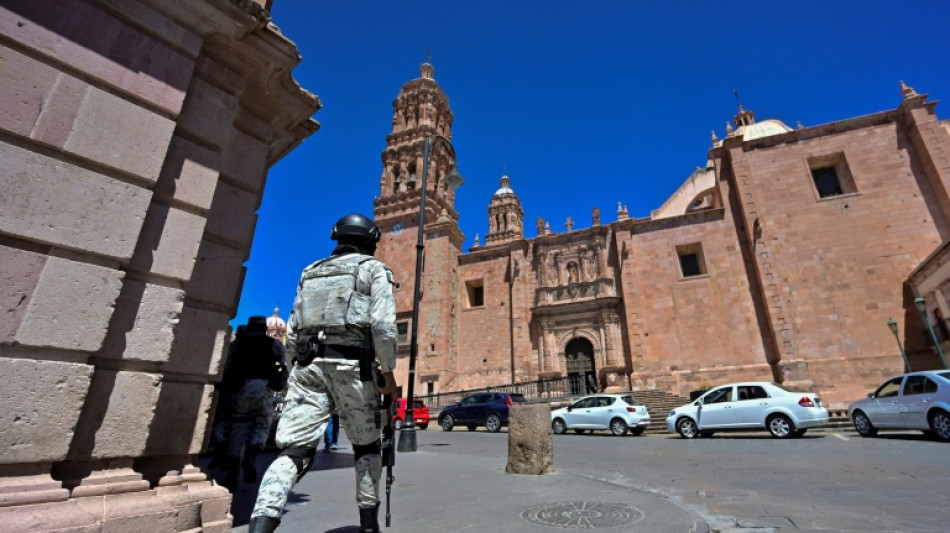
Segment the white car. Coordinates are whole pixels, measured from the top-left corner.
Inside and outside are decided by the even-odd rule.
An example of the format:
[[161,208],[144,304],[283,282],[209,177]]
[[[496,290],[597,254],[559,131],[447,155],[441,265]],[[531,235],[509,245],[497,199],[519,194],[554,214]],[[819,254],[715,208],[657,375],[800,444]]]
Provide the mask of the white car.
[[926,434],[932,434],[944,441],[950,441],[950,370],[914,372],[894,377],[884,383],[866,398],[853,403],[849,408],[849,416],[859,434],[864,437],[874,437],[880,429],[920,429]]
[[809,429],[826,425],[829,420],[829,412],[821,406],[819,395],[811,392],[800,392],[789,390],[775,383],[763,382],[742,382],[715,387],[691,403],[678,407],[670,412],[666,422],[668,431],[678,433],[684,438],[690,439],[700,436],[709,436],[720,431],[743,431],[765,429],[775,438],[799,437]]
[[566,407],[556,409],[551,412],[552,431],[557,434],[562,434],[568,429],[573,429],[576,433],[581,434],[588,430],[609,430],[615,435],[620,436],[625,435],[628,431],[634,435],[641,435],[651,421],[650,416],[646,407],[642,405],[634,405],[633,395],[627,394],[598,394],[585,397],[575,401]]

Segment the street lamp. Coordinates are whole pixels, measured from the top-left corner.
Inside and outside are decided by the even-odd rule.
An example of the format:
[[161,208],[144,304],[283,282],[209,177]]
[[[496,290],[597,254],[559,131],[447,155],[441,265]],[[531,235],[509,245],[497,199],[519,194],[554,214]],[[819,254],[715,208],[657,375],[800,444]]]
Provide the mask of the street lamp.
[[929,319],[925,302],[925,300],[922,296],[918,296],[914,301],[918,309],[922,315],[930,333],[932,339],[936,347],[939,358],[944,369],[948,368],[946,361],[939,342],[937,338],[933,327]]
[[905,368],[905,372],[911,372],[910,364],[903,346],[900,340],[898,333],[898,323],[893,318],[889,318],[887,324],[890,329],[894,335],[904,362]]
[[[411,328],[410,354],[408,378],[408,390],[406,404],[405,422],[400,432],[397,448],[398,452],[417,452],[417,443],[413,407],[414,393],[415,371],[418,348],[418,324],[421,295],[421,278],[424,243],[424,232],[428,174],[432,152],[432,139],[441,140],[451,152],[453,161],[455,160],[455,151],[448,139],[443,136],[437,134],[425,136],[423,159],[423,168],[416,254],[415,276]],[[457,172],[457,165],[454,165],[452,170],[444,179],[444,188],[448,191],[453,191],[465,181]]]

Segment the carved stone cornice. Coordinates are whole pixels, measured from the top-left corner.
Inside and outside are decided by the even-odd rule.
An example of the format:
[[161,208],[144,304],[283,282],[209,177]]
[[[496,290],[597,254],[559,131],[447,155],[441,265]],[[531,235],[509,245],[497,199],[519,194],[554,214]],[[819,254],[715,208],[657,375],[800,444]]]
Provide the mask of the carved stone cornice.
[[267,164],[272,165],[307,137],[319,129],[319,123],[309,117],[322,107],[317,96],[301,88],[292,77],[292,70],[300,61],[301,57],[295,44],[281,34],[280,29],[270,22],[270,16],[261,6],[248,0],[206,0],[199,2],[188,0],[141,0],[145,4],[203,39],[202,55],[227,67],[243,80],[243,86],[231,88],[239,98],[240,106],[272,127],[271,138],[261,139],[269,144]]

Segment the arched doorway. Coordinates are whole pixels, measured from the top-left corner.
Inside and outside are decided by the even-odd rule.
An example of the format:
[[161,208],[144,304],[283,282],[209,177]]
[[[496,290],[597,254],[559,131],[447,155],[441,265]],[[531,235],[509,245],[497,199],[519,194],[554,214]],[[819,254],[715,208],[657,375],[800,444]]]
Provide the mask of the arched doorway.
[[594,352],[592,343],[588,339],[577,337],[568,342],[565,350],[566,368],[572,395],[578,395],[596,392],[596,378],[594,360]]

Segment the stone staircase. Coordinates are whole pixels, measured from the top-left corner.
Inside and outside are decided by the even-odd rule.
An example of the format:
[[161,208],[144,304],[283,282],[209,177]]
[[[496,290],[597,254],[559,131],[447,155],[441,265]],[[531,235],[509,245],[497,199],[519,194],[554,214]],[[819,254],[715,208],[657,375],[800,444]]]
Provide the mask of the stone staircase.
[[651,417],[651,422],[645,433],[667,433],[666,419],[672,409],[690,403],[688,398],[676,395],[660,390],[645,390],[631,392],[637,405],[645,405]]

